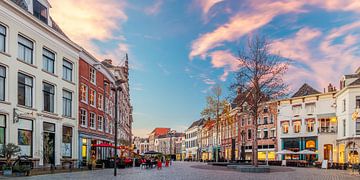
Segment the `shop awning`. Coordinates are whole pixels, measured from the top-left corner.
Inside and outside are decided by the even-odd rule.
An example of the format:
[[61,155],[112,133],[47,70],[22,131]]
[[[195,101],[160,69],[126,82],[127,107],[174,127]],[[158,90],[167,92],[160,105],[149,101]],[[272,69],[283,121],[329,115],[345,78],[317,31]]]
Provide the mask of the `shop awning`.
[[113,148],[115,147],[111,144],[105,143],[102,143],[98,144],[93,144],[92,147],[109,147]]
[[303,150],[295,153],[298,154],[311,155],[315,155],[319,153],[312,151],[308,150],[304,149],[306,150]]
[[289,154],[296,154],[292,151],[288,150],[285,149],[283,150],[275,153],[278,154],[284,154],[282,155]]

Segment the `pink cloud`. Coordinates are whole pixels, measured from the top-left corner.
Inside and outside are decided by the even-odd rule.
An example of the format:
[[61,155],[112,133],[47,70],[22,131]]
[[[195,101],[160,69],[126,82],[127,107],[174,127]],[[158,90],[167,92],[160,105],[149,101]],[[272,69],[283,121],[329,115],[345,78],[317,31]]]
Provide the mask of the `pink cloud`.
[[126,5],[123,1],[109,0],[105,3],[101,0],[51,0],[52,7],[50,14],[63,30],[70,38],[81,46],[82,46],[97,57],[104,58],[110,58],[103,56],[111,53],[107,52],[104,54],[100,53],[98,46],[91,41],[96,40],[105,41],[112,40],[119,41],[119,47],[115,49],[114,55],[121,53],[116,51],[125,49],[124,37],[115,35],[114,31],[121,29],[121,24],[127,20],[127,16],[124,11]]
[[204,59],[209,51],[217,47],[222,46],[224,42],[232,42],[236,41],[241,37],[267,24],[277,15],[294,11],[298,11],[298,9],[302,4],[295,1],[293,2],[277,2],[259,5],[253,7],[257,9],[255,9],[251,12],[241,12],[236,15],[229,20],[226,24],[222,25],[211,32],[201,35],[199,38],[192,42],[191,51],[188,58],[192,59],[197,56],[199,56]]
[[224,68],[224,72],[221,76],[220,79],[221,81],[225,81],[230,72],[233,72],[239,69],[240,67],[240,63],[238,60],[238,58],[228,51],[218,50],[219,51],[215,51],[210,54],[212,66],[215,68]]

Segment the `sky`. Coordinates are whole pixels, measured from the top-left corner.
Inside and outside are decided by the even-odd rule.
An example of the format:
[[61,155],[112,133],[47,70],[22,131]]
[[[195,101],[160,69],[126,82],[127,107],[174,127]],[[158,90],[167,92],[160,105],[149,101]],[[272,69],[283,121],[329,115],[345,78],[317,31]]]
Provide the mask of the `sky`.
[[215,84],[219,84],[223,87],[224,97],[229,93],[229,86],[234,80],[234,73],[240,68],[237,59],[238,49],[243,49],[248,39],[257,35],[266,37],[271,43],[271,53],[292,60],[284,79],[290,88],[290,92],[296,91],[304,82],[321,91],[330,83],[338,87],[339,80],[343,74],[352,74],[360,65],[360,0],[354,0],[190,0],[49,0],[52,6],[50,14],[68,36],[74,41],[89,51],[100,60],[109,58],[121,65],[125,53],[129,53],[130,73],[130,84],[131,102],[134,108],[133,115],[134,119],[133,132],[135,136],[145,137],[156,127],[168,127],[182,132],[194,121],[199,119],[201,110],[206,106],[205,97],[211,93],[211,89]]

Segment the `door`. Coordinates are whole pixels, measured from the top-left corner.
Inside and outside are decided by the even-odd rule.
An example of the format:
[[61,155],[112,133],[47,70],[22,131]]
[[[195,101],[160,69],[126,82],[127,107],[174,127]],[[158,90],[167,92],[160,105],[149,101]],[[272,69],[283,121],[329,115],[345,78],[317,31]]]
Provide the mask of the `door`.
[[44,132],[43,145],[43,156],[44,164],[55,164],[55,133],[48,132]]

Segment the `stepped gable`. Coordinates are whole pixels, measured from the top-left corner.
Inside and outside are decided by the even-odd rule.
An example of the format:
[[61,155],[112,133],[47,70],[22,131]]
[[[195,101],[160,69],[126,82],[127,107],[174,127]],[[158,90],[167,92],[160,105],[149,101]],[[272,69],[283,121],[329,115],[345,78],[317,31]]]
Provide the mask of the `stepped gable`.
[[297,97],[306,96],[316,94],[321,94],[320,92],[316,90],[312,87],[306,83],[302,85],[299,89],[292,97],[292,98]]

